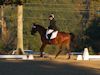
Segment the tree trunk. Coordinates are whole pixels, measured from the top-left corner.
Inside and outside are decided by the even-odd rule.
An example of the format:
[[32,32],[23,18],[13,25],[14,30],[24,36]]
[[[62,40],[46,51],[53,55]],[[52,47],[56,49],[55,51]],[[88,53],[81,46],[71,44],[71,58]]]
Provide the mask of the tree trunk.
[[8,38],[9,40],[9,35],[6,23],[6,19],[5,21],[6,18],[4,16],[4,6],[2,4],[1,9],[1,20],[2,32],[2,39],[5,45],[6,43],[7,45]]
[[17,17],[18,21],[17,19],[18,24],[17,29],[17,50],[21,49],[21,50],[24,55],[23,46],[23,5],[17,5],[17,12],[18,10],[17,14],[18,18]]

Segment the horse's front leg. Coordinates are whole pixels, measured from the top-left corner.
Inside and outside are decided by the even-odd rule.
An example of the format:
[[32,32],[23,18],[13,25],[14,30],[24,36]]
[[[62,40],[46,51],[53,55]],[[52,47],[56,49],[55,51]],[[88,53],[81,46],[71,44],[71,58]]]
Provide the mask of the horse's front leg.
[[40,57],[43,57],[44,47],[45,49],[46,44],[42,44],[42,45],[40,49]]

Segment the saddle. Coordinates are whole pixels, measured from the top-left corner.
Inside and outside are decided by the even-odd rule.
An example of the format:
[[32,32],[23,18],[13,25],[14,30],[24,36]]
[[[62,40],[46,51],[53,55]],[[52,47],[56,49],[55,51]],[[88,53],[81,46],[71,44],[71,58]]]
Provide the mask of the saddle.
[[56,38],[58,33],[58,31],[55,31],[51,29],[48,29],[46,32],[46,39],[50,40]]

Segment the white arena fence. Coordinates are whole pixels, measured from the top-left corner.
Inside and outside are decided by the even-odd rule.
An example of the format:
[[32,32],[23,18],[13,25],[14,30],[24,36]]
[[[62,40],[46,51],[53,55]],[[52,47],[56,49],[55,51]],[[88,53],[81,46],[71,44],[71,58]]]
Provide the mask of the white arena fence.
[[77,56],[77,60],[100,60],[100,55],[89,55],[89,53],[88,48],[85,48],[83,54],[84,55],[79,55]]
[[28,60],[33,60],[34,59],[33,55],[0,55],[0,59],[15,59]]

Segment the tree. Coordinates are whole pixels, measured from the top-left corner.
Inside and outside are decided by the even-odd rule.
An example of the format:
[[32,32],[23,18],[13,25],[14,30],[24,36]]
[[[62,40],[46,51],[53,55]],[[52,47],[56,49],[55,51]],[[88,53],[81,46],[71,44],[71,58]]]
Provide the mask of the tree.
[[[18,24],[17,29],[17,49],[19,53],[19,48],[21,50],[24,55],[23,46],[23,4],[24,0],[1,0],[0,3],[2,10],[2,14],[1,12],[2,18],[2,27],[3,37],[5,41],[6,36],[7,38],[5,31],[4,32],[6,22],[4,25],[4,21],[3,14],[4,16],[3,7],[4,3],[6,5],[14,4],[17,4],[17,11],[18,9],[17,16],[18,16],[17,20]],[[5,39],[4,37],[5,35]]]
[[17,5],[17,10],[18,10],[17,14],[18,18],[17,20],[18,24],[17,29],[17,50],[21,49],[21,50],[23,53],[24,55],[23,46],[23,5]]
[[1,6],[1,23],[2,31],[1,35],[2,33],[2,38],[4,45],[5,45],[9,38],[9,34],[6,23],[6,17],[4,17],[4,6]]

